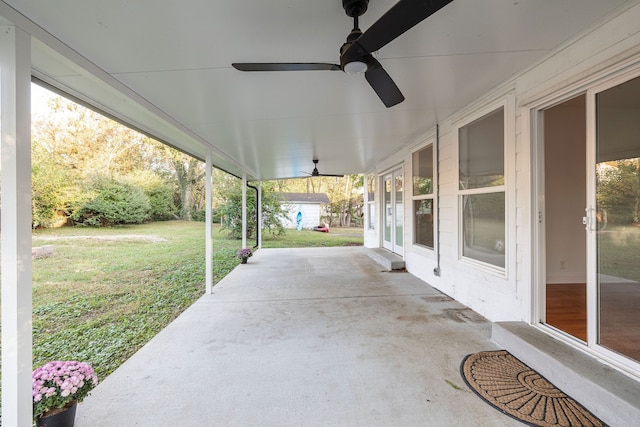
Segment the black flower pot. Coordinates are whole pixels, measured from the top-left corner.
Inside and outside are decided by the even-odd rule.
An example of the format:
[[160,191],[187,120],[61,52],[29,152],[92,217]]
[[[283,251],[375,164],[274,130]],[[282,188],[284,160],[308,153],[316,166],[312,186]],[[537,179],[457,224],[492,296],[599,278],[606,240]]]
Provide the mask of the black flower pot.
[[72,427],[74,426],[76,410],[77,406],[77,401],[74,400],[68,407],[63,410],[52,415],[47,416],[46,413],[42,416],[37,418],[36,421],[37,427]]

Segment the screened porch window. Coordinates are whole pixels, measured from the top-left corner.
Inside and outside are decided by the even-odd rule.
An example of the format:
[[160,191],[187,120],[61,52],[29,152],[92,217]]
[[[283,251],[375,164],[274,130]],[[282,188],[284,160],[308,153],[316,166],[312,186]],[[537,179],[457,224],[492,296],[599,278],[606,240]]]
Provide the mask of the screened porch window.
[[434,245],[434,183],[433,145],[430,145],[412,154],[413,191],[412,196],[413,201],[414,229],[414,243],[418,245],[433,249]]
[[462,257],[505,268],[505,216],[506,212],[505,193],[504,154],[504,108],[500,108],[485,116],[460,128],[458,136],[459,148],[459,193],[461,232],[461,253]]

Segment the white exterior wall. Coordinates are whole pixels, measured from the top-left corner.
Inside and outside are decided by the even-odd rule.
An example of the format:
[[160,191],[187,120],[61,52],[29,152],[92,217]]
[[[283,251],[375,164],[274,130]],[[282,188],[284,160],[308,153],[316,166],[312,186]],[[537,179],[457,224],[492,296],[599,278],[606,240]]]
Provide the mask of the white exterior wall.
[[320,204],[298,203],[288,203],[282,205],[283,208],[287,213],[286,217],[283,221],[283,226],[288,229],[293,229],[297,228],[297,215],[299,211],[303,213],[302,222],[302,229],[309,229],[319,225],[320,221]]
[[380,226],[376,223],[376,227],[374,230],[370,230],[364,229],[364,240],[363,245],[368,248],[376,248],[381,246],[379,234],[379,230]]
[[[375,172],[379,176],[400,164],[404,164],[405,190],[405,245],[404,256],[408,271],[493,321],[517,320],[530,323],[535,321],[533,282],[537,272],[533,214],[535,188],[532,176],[535,158],[532,154],[530,109],[539,100],[557,96],[559,100],[582,92],[598,81],[622,70],[640,70],[640,4],[636,3],[621,13],[611,17],[574,40],[566,43],[541,62],[439,123],[439,189],[439,207],[435,221],[441,232],[435,236],[436,251],[413,245],[411,185],[412,168],[411,154],[435,140],[435,129],[430,130],[404,151],[378,165]],[[459,259],[458,170],[457,129],[498,107],[505,106],[505,167],[507,211],[506,216],[506,270],[504,274]],[[380,247],[380,225],[378,218],[376,231],[365,230],[364,238],[366,247]],[[376,204],[380,218],[381,194],[378,181],[376,188]],[[440,252],[440,277],[435,274],[438,248]]]
[[[457,131],[458,127],[470,122],[501,106],[505,106],[505,160],[505,172],[507,176],[506,196],[507,200],[507,229],[511,229],[515,221],[515,184],[508,182],[513,180],[513,163],[509,165],[509,159],[514,157],[515,147],[513,92],[504,93],[492,101],[475,107],[441,124],[439,140],[440,171],[436,189],[439,185],[439,208],[435,220],[440,226],[440,235],[436,237],[436,249],[432,250],[412,244],[413,240],[411,189],[407,187],[405,209],[405,239],[406,243],[405,260],[408,271],[429,283],[445,293],[494,321],[518,318],[520,306],[514,304],[516,287],[515,272],[515,255],[513,250],[507,250],[507,273],[503,274],[488,268],[459,259],[458,172],[458,147]],[[435,138],[426,138],[423,143],[415,147],[406,154],[405,182],[409,183],[412,175],[411,164],[411,153],[431,143],[435,143]],[[437,265],[438,239],[440,254],[440,277],[433,272]],[[513,247],[514,240],[508,231],[506,246]],[[510,113],[512,120],[508,119]]]
[[[368,217],[369,213],[367,208],[369,200],[368,201],[369,196],[366,188],[365,187],[363,196],[364,206],[364,227],[363,246],[369,248],[376,248],[381,246],[380,233],[381,225],[378,218],[380,213],[379,200],[380,195],[379,188],[379,178],[376,179],[375,194],[375,198],[374,202],[376,207],[376,212],[377,216],[374,220],[374,229],[369,229],[368,227],[370,220]],[[377,177],[376,172],[372,172],[365,175],[365,185],[366,183],[366,175],[373,175]]]

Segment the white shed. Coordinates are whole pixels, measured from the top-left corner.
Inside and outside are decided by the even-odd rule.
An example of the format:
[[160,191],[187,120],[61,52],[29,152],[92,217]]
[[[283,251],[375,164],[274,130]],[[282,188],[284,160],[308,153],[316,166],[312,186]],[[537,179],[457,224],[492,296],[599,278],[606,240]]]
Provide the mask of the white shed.
[[331,203],[326,193],[283,193],[278,194],[282,205],[286,213],[286,217],[283,222],[284,227],[290,229],[309,229],[320,224],[322,206]]

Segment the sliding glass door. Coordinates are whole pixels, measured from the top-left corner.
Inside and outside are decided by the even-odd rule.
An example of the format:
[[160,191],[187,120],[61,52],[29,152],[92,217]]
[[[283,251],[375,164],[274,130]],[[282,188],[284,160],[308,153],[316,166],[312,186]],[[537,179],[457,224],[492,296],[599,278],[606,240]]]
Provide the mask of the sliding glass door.
[[600,346],[640,362],[640,139],[640,77],[639,77],[595,93],[595,165],[594,169],[595,199],[591,231],[595,240],[595,252],[597,311],[597,341]]
[[539,314],[542,323],[580,342],[611,360],[640,373],[640,77],[620,77],[539,111],[536,121],[538,140],[538,174],[537,221],[539,256],[539,291],[541,306]]
[[403,180],[402,169],[399,168],[383,176],[383,229],[383,247],[401,255],[403,254],[403,248],[404,218],[403,211],[404,207],[403,202]]

